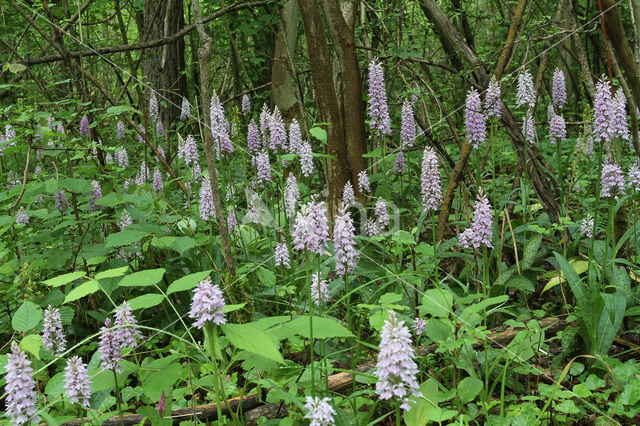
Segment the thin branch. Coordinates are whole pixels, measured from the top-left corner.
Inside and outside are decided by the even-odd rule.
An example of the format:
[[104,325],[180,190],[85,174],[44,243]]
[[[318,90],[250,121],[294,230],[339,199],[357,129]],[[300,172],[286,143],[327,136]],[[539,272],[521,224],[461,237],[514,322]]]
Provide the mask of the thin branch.
[[[153,48],[169,44],[181,38],[196,28],[195,23],[185,27],[180,31],[172,35],[154,40],[130,44],[111,46],[88,50],[73,51],[69,52],[71,58],[92,56],[132,51]],[[221,9],[202,19],[203,24],[229,13],[248,8],[254,8],[267,4],[268,0],[246,3],[242,0],[231,5]],[[38,58],[25,59],[22,63],[28,66],[53,62],[61,61],[66,58],[62,55],[51,55]]]

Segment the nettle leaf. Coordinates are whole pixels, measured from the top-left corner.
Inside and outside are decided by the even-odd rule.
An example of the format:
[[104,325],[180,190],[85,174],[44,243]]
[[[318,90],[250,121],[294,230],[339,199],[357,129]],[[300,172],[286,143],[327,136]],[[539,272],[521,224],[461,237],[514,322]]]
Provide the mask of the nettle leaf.
[[39,306],[29,301],[25,301],[17,310],[14,314],[12,320],[12,326],[15,331],[26,332],[36,327],[39,323],[43,316],[43,311]]
[[39,360],[40,358],[39,352],[42,346],[42,342],[40,334],[31,334],[24,337],[20,342],[19,346],[22,350],[30,353]]
[[245,324],[227,324],[220,326],[228,340],[237,348],[269,359],[278,363],[284,364],[284,359],[281,354],[276,343],[261,329],[252,323]]
[[180,255],[184,255],[185,252],[192,248],[196,247],[196,240],[190,237],[186,236],[179,237],[171,236],[164,236],[155,238],[151,241],[151,245],[157,248],[164,249],[170,249],[174,250],[180,254]]
[[170,284],[166,292],[167,295],[169,295],[176,292],[190,290],[194,288],[203,280],[210,274],[211,270],[194,273],[181,278],[177,280]]
[[105,247],[109,248],[112,247],[128,246],[140,241],[143,238],[150,234],[142,231],[124,229],[126,230],[122,231],[108,235],[106,239]]
[[86,273],[82,271],[73,272],[55,277],[44,281],[43,283],[48,286],[53,287],[57,287],[65,285],[85,276],[86,276]]
[[89,181],[84,179],[76,178],[66,178],[59,182],[58,186],[73,192],[80,193],[87,193],[93,190],[93,187]]
[[128,302],[132,310],[144,309],[152,307],[159,305],[163,301],[164,297],[163,295],[154,293],[155,294],[147,294],[139,296],[133,299]]
[[120,281],[119,285],[124,287],[141,286],[147,286],[156,284],[161,281],[166,271],[164,268],[157,268],[159,269],[154,269],[136,272],[132,274],[126,276]]
[[69,292],[65,298],[64,303],[69,303],[82,298],[90,294],[92,294],[101,289],[97,281],[92,280],[82,284],[74,289],[70,292]]

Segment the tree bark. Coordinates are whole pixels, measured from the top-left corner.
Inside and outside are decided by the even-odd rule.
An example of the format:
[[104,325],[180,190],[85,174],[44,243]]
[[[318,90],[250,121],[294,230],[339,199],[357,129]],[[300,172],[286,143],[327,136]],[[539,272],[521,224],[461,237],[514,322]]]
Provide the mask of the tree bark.
[[235,264],[232,254],[228,230],[226,220],[218,187],[217,172],[215,156],[213,149],[213,139],[212,130],[209,122],[210,112],[210,102],[209,95],[210,91],[208,70],[209,60],[209,55],[212,44],[212,39],[206,32],[200,16],[199,4],[199,0],[192,0],[192,6],[194,18],[201,42],[197,55],[199,66],[202,115],[206,124],[204,126],[204,146],[215,210],[217,227],[221,238],[224,258],[231,277],[236,275]]
[[[609,39],[615,50],[618,59],[627,74],[627,79],[636,105],[640,105],[640,77],[633,52],[627,41],[617,5],[614,0],[602,0],[602,4],[607,32]],[[637,154],[640,155],[640,147],[634,144]],[[635,114],[635,110],[630,113]]]
[[363,155],[366,151],[366,137],[362,83],[359,65],[355,47],[354,32],[355,20],[354,5],[348,0],[341,6],[337,0],[322,0],[323,8],[329,33],[335,49],[336,60],[334,64],[334,85],[341,116],[344,127],[344,135],[349,164],[350,178],[355,190],[359,191],[358,184],[358,174],[367,168],[367,164]]
[[[160,109],[160,117],[165,129],[169,129],[171,123],[176,122],[179,116],[182,97],[186,94],[186,78],[183,72],[185,68],[184,51],[184,38],[179,38],[172,42],[145,52],[142,64],[144,73],[153,89],[159,92],[158,101],[166,100],[166,107]],[[145,0],[144,5],[143,26],[141,33],[144,41],[157,40],[179,32],[184,26],[183,0],[171,0],[165,1]]]
[[291,67],[297,41],[297,24],[298,8],[295,0],[286,0],[283,5],[280,11],[279,27],[276,37],[274,57],[271,68],[272,78],[272,86],[271,95],[273,103],[277,106],[281,113],[284,120],[288,123],[294,118],[304,127],[301,101],[298,97],[294,83],[297,79],[295,72]]
[[326,149],[329,156],[326,161],[327,183],[329,193],[327,198],[330,216],[334,216],[340,203],[342,191],[347,178],[349,168],[347,160],[343,123],[337,98],[331,75],[327,70],[331,70],[331,64],[329,52],[321,17],[317,3],[313,0],[297,0],[301,13],[308,51],[314,89],[320,122],[326,123],[327,139]]

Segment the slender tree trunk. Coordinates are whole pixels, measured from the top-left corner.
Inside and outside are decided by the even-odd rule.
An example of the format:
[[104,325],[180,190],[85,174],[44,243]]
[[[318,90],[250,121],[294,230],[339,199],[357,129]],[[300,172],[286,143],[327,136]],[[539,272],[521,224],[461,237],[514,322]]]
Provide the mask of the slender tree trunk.
[[[185,68],[184,51],[184,41],[182,37],[169,44],[145,51],[143,61],[143,72],[153,89],[159,91],[158,102],[165,100],[166,108],[160,108],[160,116],[165,129],[169,129],[171,123],[176,122],[179,116],[182,96],[186,96],[186,78],[183,72]],[[184,26],[183,0],[169,0],[165,1],[151,0],[145,0],[141,34],[144,40],[154,40],[169,36],[181,30]]]
[[359,172],[366,169],[366,162],[363,156],[366,151],[366,135],[364,118],[364,107],[361,74],[355,47],[354,35],[355,19],[355,5],[349,1],[339,4],[338,0],[322,0],[328,30],[334,45],[336,57],[334,64],[334,85],[344,127],[344,134],[349,164],[351,182],[358,192],[357,180]]
[[329,212],[332,217],[336,212],[340,202],[343,187],[346,182],[349,168],[348,164],[342,120],[331,73],[327,72],[331,67],[329,52],[319,8],[316,2],[312,0],[297,0],[301,13],[309,56],[314,90],[320,121],[330,125],[325,126],[327,133],[327,140],[326,149],[329,156],[326,161]]
[[210,106],[209,93],[210,91],[208,69],[209,61],[209,55],[212,44],[212,38],[205,32],[200,15],[199,4],[199,0],[192,0],[192,5],[194,20],[197,24],[197,29],[201,42],[197,53],[197,57],[199,65],[202,116],[205,122],[204,129],[204,145],[210,181],[216,215],[216,221],[218,230],[222,241],[223,254],[230,276],[236,276],[235,263],[231,251],[229,235],[227,227],[226,218],[219,193],[215,155],[213,151],[213,139],[212,130],[209,122],[210,112]]
[[276,36],[275,51],[271,69],[272,75],[272,87],[271,94],[273,103],[277,106],[286,122],[290,122],[294,118],[303,126],[305,127],[304,119],[301,102],[297,93],[295,83],[297,79],[295,72],[291,67],[297,41],[297,29],[298,7],[295,0],[286,0],[283,5],[280,11],[279,27]]

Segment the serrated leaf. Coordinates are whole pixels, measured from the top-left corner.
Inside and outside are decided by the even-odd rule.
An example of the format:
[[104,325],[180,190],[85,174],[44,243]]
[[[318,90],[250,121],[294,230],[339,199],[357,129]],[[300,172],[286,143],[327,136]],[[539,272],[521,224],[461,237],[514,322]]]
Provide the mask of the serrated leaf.
[[392,239],[395,243],[396,242],[407,245],[415,245],[416,243],[415,239],[414,238],[409,232],[402,230],[398,230],[393,234]]
[[90,294],[97,292],[100,288],[98,282],[94,281],[89,281],[84,283],[77,287],[67,294],[64,301],[65,304],[82,298]]
[[146,232],[134,230],[126,230],[122,231],[108,235],[106,239],[105,247],[108,248],[112,247],[129,246],[145,237],[150,234]]
[[15,331],[26,332],[36,327],[39,323],[43,316],[42,309],[37,305],[29,301],[25,301],[15,312],[12,319],[12,326]]
[[30,353],[39,360],[40,358],[39,352],[42,345],[41,336],[38,334],[31,334],[24,337],[20,342],[19,346],[22,350]]
[[93,186],[88,180],[77,178],[66,178],[59,182],[58,186],[73,192],[80,193],[87,193],[93,190]]
[[162,237],[155,238],[151,241],[152,246],[162,249],[170,249],[174,250],[180,254],[180,255],[184,255],[185,252],[192,248],[196,246],[196,240],[190,237],[186,236],[177,237],[173,236],[166,236]]
[[275,342],[262,330],[251,323],[246,324],[225,324],[221,326],[222,330],[229,341],[237,348],[269,359],[278,363],[284,364],[284,360]]
[[58,287],[67,284],[85,276],[87,274],[82,271],[77,271],[55,277],[44,281],[43,283],[48,286],[53,287]]
[[162,294],[147,294],[139,296],[133,299],[128,302],[132,310],[144,309],[156,306],[161,303],[164,297]]
[[49,379],[46,385],[45,390],[45,394],[51,396],[60,395],[65,392],[65,372],[60,372]]
[[119,285],[124,287],[141,286],[147,286],[156,284],[161,281],[166,271],[164,268],[158,268],[156,269],[147,270],[136,272],[126,276],[120,281]]
[[181,278],[177,280],[170,284],[166,292],[167,295],[169,295],[176,292],[189,290],[196,287],[199,283],[199,282],[203,280],[209,275],[211,270],[194,273]]
[[447,318],[452,311],[453,301],[453,295],[449,291],[442,289],[430,289],[424,292],[422,299],[422,303],[419,308],[420,314],[423,316],[428,314],[436,317]]

